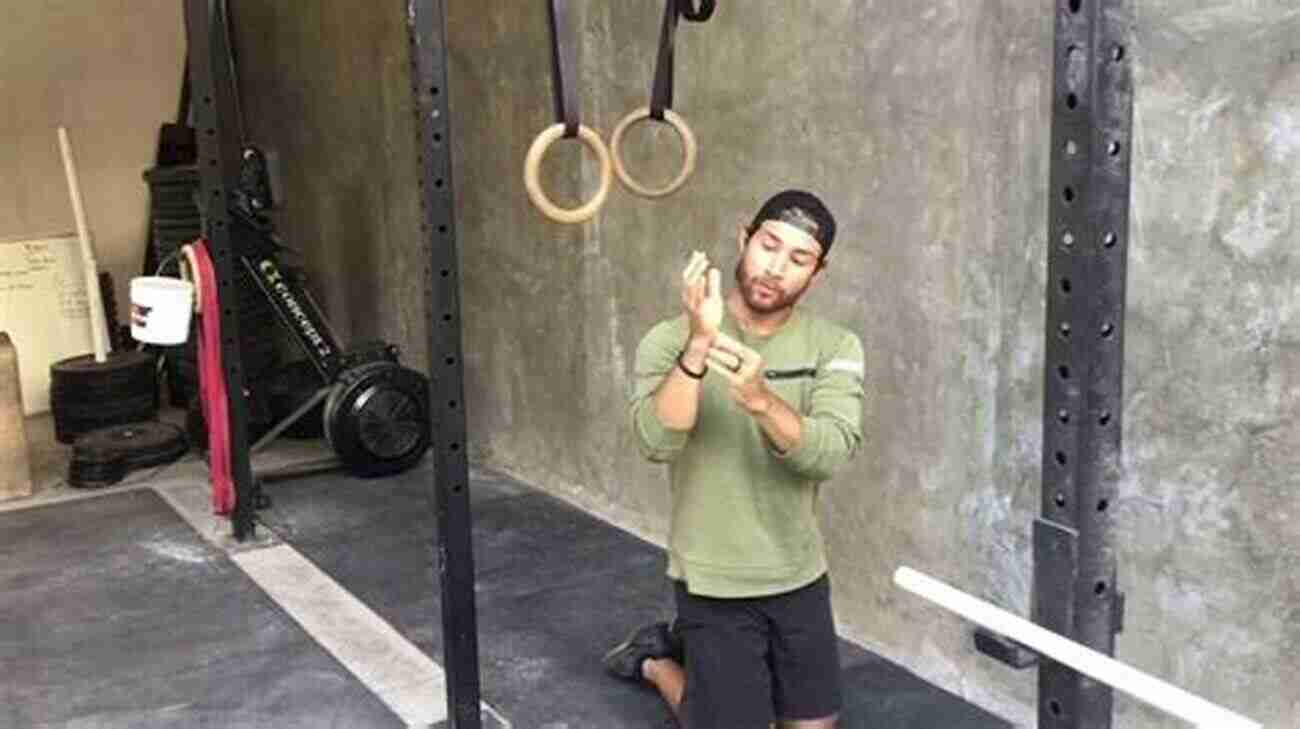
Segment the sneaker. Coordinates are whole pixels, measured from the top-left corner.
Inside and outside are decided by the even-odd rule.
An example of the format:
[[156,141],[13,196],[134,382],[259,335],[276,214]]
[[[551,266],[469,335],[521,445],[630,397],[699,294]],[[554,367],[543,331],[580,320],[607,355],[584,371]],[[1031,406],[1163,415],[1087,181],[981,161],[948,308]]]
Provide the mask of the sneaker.
[[659,622],[637,628],[622,642],[610,650],[603,658],[603,664],[610,673],[621,678],[638,681],[644,678],[641,670],[643,661],[649,658],[661,658],[671,656],[673,639],[667,623]]

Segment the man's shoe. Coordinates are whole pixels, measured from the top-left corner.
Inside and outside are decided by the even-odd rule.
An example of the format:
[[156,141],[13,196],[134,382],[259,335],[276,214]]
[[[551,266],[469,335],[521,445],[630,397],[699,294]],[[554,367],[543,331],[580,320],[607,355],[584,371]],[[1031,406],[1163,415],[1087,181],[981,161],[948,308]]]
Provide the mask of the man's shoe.
[[659,622],[637,628],[622,642],[609,651],[603,658],[604,665],[611,674],[621,678],[638,681],[643,680],[642,663],[649,658],[660,658],[669,657],[672,653],[672,638],[667,623]]

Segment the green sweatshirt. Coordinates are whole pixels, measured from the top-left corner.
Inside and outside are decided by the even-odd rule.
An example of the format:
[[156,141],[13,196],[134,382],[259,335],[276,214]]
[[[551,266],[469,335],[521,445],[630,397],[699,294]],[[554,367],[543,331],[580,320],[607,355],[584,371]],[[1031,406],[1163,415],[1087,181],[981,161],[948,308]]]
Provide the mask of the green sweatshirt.
[[633,430],[646,458],[670,464],[672,503],[668,577],[685,581],[691,593],[720,598],[772,595],[797,589],[819,578],[827,570],[825,550],[817,519],[818,485],[855,454],[861,445],[864,392],[864,355],[860,339],[847,329],[797,309],[784,326],[770,337],[745,335],[727,312],[721,330],[761,354],[768,387],[803,416],[801,443],[787,454],[779,454],[754,420],[729,397],[729,382],[718,373],[705,374],[696,422],[692,431],[670,431],[657,416],[653,395],[665,376],[669,374],[688,338],[689,324],[685,315],[659,323],[641,341],[636,355],[634,392],[629,407]]

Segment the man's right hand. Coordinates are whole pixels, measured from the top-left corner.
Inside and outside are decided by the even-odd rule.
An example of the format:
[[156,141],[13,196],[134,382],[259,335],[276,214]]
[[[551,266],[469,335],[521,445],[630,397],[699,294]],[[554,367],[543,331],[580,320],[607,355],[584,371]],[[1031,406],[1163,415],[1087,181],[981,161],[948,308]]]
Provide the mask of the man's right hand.
[[690,322],[690,337],[692,346],[708,348],[717,337],[720,329],[723,312],[723,299],[721,293],[721,279],[719,270],[710,266],[707,256],[697,250],[692,256],[683,273],[682,304]]

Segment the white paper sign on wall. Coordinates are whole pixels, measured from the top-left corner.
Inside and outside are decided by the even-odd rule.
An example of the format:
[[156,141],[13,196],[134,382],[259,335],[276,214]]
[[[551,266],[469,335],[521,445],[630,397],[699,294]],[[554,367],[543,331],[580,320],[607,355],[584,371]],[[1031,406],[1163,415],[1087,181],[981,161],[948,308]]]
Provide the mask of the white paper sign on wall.
[[60,360],[93,352],[86,283],[83,274],[78,240],[74,233],[46,238],[0,242],[0,331],[8,332],[18,355],[25,415],[30,415],[49,411],[50,365]]

